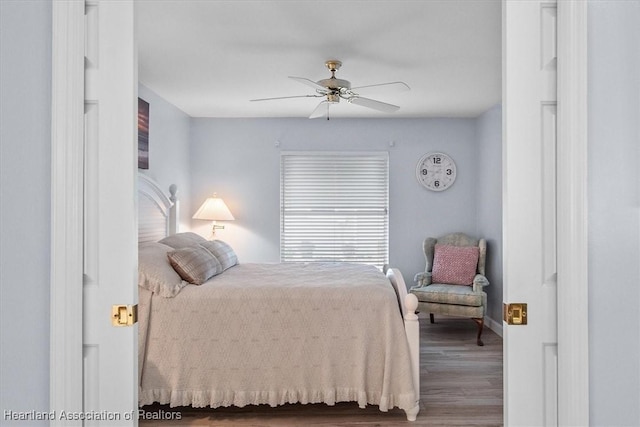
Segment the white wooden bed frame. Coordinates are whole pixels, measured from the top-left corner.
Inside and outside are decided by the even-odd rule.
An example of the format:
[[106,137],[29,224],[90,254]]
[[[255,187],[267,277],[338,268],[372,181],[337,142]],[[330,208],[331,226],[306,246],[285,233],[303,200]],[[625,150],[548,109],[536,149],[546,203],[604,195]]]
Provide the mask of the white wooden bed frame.
[[[178,233],[178,213],[177,186],[173,183],[169,188],[170,196],[166,195],[158,185],[158,184],[146,175],[138,173],[138,224],[139,232],[138,239],[139,243],[152,242],[157,241],[168,235]],[[404,320],[406,337],[410,353],[414,386],[418,401],[420,396],[419,343],[419,326],[418,317],[415,313],[418,306],[418,301],[415,295],[408,293],[403,277],[398,268],[385,268],[386,275],[396,291]],[[419,409],[419,402],[414,408],[406,411],[407,419],[415,422]]]

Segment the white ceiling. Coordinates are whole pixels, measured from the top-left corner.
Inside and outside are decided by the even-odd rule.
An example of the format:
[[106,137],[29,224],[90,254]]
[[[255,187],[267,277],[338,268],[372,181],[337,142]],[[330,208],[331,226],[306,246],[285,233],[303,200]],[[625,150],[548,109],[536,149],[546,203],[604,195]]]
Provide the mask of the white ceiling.
[[331,117],[474,117],[500,102],[501,96],[501,0],[341,1],[267,1],[146,0],[136,2],[136,12],[139,52],[139,81],[192,117],[307,117],[319,102],[318,97],[256,102],[248,101],[257,98],[313,94],[315,90],[287,77],[305,77],[315,81],[331,77],[324,64],[327,59],[340,59],[343,64],[336,76],[350,81],[353,87],[396,81],[407,82],[411,91],[395,93],[367,91],[366,97],[401,106],[399,111],[387,114],[344,102],[331,107]]

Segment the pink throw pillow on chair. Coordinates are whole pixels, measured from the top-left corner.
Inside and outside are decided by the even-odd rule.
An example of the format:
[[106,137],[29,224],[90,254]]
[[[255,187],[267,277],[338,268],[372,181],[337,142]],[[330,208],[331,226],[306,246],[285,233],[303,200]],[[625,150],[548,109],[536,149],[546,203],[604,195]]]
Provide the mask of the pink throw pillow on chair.
[[436,244],[435,247],[432,274],[432,283],[467,285],[472,285],[476,273],[479,255],[479,248],[475,246],[457,246]]

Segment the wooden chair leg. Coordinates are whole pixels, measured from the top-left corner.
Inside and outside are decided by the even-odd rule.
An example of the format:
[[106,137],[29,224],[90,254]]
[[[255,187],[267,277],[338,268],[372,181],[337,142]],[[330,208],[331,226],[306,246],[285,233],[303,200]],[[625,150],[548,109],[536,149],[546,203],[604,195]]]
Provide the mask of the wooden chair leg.
[[430,322],[431,324],[435,323],[434,318],[434,314],[432,313],[430,313]]
[[484,319],[482,318],[473,318],[472,320],[477,324],[478,328],[477,341],[477,345],[480,346],[484,346],[484,344],[481,339],[481,335],[483,330],[484,323]]

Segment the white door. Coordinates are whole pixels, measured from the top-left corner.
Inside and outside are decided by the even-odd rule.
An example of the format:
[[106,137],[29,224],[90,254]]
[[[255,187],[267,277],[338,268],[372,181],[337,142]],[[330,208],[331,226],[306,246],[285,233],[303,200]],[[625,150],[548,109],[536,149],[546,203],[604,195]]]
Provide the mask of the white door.
[[137,326],[113,326],[112,321],[112,305],[133,305],[137,303],[137,225],[136,221],[137,133],[137,74],[134,38],[133,1],[86,0],[85,5],[85,125],[84,230],[84,287],[83,291],[84,311],[83,347],[84,371],[84,411],[88,417],[96,413],[98,420],[86,420],[84,426],[98,425],[137,426]]
[[134,305],[137,299],[136,191],[136,97],[137,79],[135,63],[133,5],[131,1],[86,0],[82,1],[55,1],[52,5],[52,197],[50,392],[50,409],[55,413],[50,422],[52,426],[137,426],[137,327],[112,327],[111,308],[113,304]]
[[504,422],[510,426],[557,426],[558,343],[557,334],[556,195],[556,79],[557,72],[556,39],[557,2],[552,1],[518,1],[504,0],[503,5],[503,265],[503,299],[505,303],[525,303],[526,325],[504,325]]

